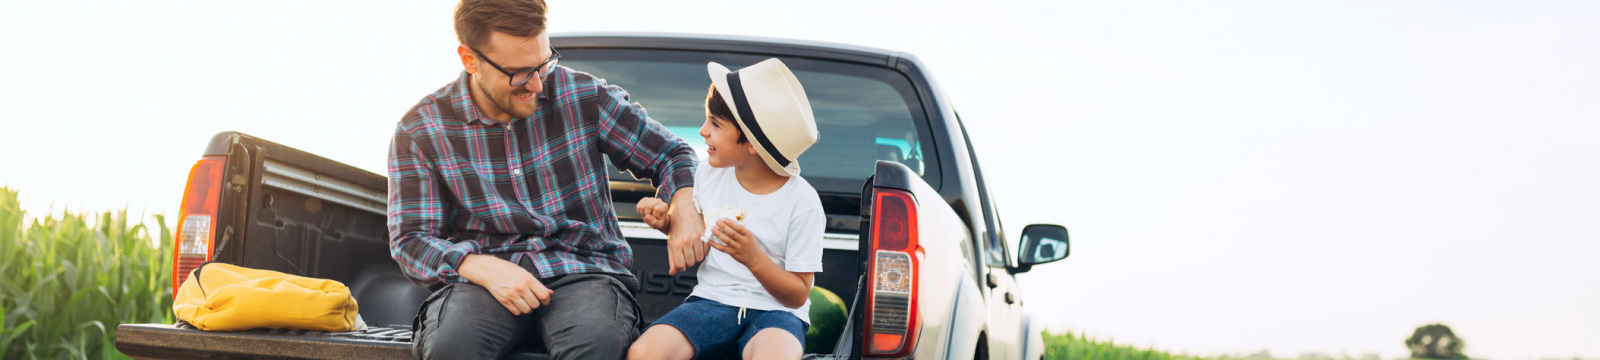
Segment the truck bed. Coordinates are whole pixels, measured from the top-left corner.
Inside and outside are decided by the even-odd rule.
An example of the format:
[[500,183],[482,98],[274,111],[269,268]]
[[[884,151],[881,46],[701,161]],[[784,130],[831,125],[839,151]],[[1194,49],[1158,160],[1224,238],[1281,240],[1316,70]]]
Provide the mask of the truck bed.
[[[333,359],[412,359],[411,350],[412,331],[407,328],[378,327],[356,332],[331,333],[318,331],[261,329],[248,331],[228,332],[202,331],[181,323],[177,325],[143,324],[126,324],[118,327],[117,350],[136,359],[239,359],[262,358]],[[517,349],[506,356],[507,360],[543,360],[551,358],[541,349]],[[803,359],[830,359],[830,355],[806,354]]]
[[[411,359],[411,328],[405,325],[374,326],[364,331],[336,333],[298,330],[264,329],[233,332],[203,331],[181,323],[176,325],[150,324],[125,324],[118,327],[117,350],[136,359],[194,359],[285,358],[316,359]],[[641,279],[641,290],[636,295],[643,317],[641,327],[645,327],[674,307],[684,299],[695,284],[695,269],[675,275],[667,275],[665,256],[649,256],[636,259],[635,275]],[[817,286],[852,291],[854,286],[848,279],[855,277],[856,245],[853,236],[829,234],[825,240],[824,266],[828,271],[849,272],[848,276],[817,277]],[[621,223],[625,234],[638,254],[659,254],[665,251],[664,235],[639,223],[626,221]],[[540,346],[514,350],[506,359],[549,359],[547,353]],[[809,354],[806,358],[819,358],[819,354]],[[366,304],[361,296],[357,301]],[[382,302],[369,298],[365,301]]]
[[[153,359],[210,358],[410,358],[411,320],[428,291],[404,277],[388,252],[383,176],[243,133],[223,132],[212,139],[204,155],[226,157],[225,177],[230,183],[220,202],[219,238],[214,261],[293,274],[337,280],[349,286],[360,307],[360,315],[372,328],[366,331],[342,333],[280,330],[258,330],[238,332],[207,332],[186,325],[130,324],[118,326],[117,348],[128,356]],[[654,191],[646,184],[613,181],[613,193],[621,230],[634,251],[634,272],[642,286],[635,296],[641,310],[641,327],[647,326],[683,301],[695,285],[697,267],[669,276],[665,235],[640,222],[633,210],[636,199]],[[834,230],[824,238],[824,272],[816,277],[816,285],[848,296],[854,292],[858,269],[857,235]],[[514,350],[511,359],[541,359],[549,357],[541,346]]]
[[[209,359],[268,358],[349,359],[411,359],[411,329],[381,327],[359,332],[331,333],[316,331],[290,330],[257,330],[233,332],[202,331],[186,325],[136,324],[125,324],[118,327],[117,350],[136,359]],[[515,359],[548,359],[542,354],[518,352]]]

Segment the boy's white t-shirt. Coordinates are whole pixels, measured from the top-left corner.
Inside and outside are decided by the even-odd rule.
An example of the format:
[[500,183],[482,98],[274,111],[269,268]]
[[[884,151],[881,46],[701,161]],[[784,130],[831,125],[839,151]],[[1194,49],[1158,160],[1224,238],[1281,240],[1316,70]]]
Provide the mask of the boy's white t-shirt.
[[[757,240],[761,248],[778,267],[791,272],[822,272],[822,241],[825,228],[825,215],[817,192],[802,177],[793,176],[779,189],[767,195],[752,194],[739,184],[733,168],[715,168],[703,163],[696,169],[693,195],[697,209],[701,212],[726,206],[746,209],[743,224]],[[697,274],[698,282],[691,294],[731,306],[762,310],[787,310],[809,325],[809,299],[798,310],[785,307],[767,292],[746,266],[722,251],[713,248],[708,253]]]

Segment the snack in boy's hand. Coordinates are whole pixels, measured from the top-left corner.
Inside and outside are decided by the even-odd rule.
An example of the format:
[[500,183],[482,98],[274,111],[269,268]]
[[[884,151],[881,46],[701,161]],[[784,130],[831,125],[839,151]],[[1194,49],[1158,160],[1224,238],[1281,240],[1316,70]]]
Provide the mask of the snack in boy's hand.
[[745,207],[734,208],[730,206],[724,206],[724,207],[708,210],[703,213],[706,229],[701,240],[709,242],[715,239],[719,243],[723,243],[713,235],[713,229],[717,226],[716,223],[721,219],[730,219],[741,224],[746,212]]

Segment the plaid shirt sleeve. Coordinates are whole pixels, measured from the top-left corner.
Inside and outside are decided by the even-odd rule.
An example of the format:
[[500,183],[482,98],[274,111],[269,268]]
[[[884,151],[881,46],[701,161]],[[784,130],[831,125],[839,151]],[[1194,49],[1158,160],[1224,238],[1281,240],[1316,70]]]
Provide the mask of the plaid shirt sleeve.
[[599,129],[602,139],[600,147],[617,168],[629,171],[636,179],[650,179],[657,190],[657,196],[670,204],[672,194],[679,189],[693,186],[693,174],[697,161],[693,151],[684,140],[674,135],[659,122],[649,118],[641,105],[631,101],[628,93],[622,88],[605,83],[603,79],[596,79],[595,86],[599,87],[597,105],[600,116]]
[[397,261],[405,274],[421,284],[440,282],[463,283],[468,282],[458,274],[458,269],[466,255],[481,252],[477,241],[451,242],[441,238],[447,215],[446,192],[433,164],[408,132],[406,126],[421,127],[420,122],[402,122],[392,141],[387,163],[388,176],[388,210],[387,225],[390,236],[391,257]]

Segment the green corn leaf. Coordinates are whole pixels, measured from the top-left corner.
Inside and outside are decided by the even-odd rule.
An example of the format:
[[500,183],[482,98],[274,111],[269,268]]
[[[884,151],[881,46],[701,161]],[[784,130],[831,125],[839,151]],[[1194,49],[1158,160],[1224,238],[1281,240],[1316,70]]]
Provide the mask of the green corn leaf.
[[149,226],[145,216],[131,217],[126,209],[94,213],[52,212],[24,223],[25,213],[21,210],[16,191],[0,186],[0,359],[44,358],[82,358],[127,359],[114,349],[115,325],[130,322],[152,322],[171,323],[170,296],[171,232],[161,214],[151,216],[156,223]]

